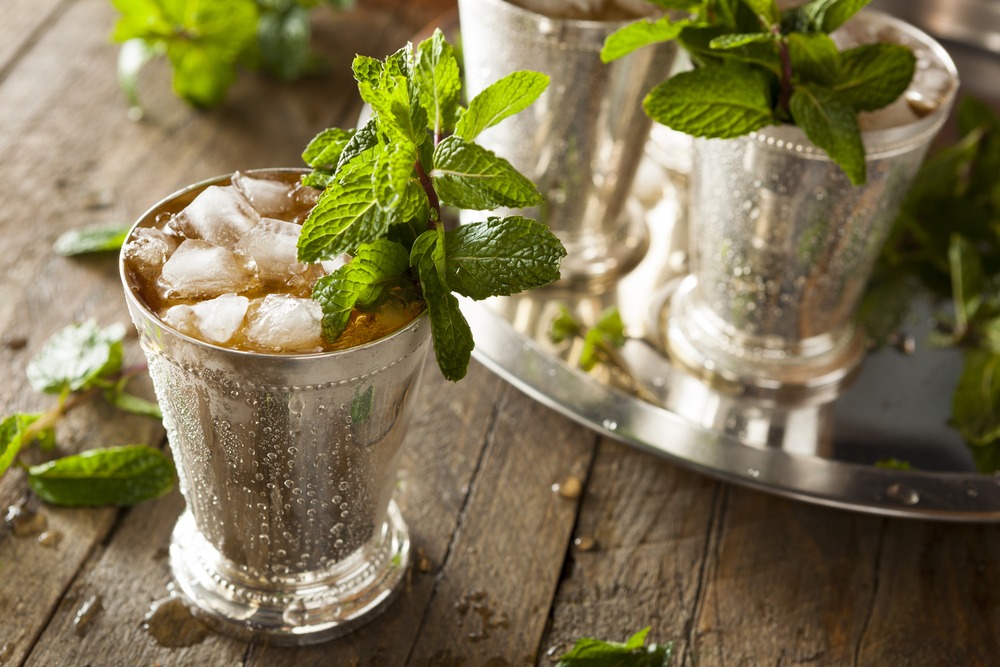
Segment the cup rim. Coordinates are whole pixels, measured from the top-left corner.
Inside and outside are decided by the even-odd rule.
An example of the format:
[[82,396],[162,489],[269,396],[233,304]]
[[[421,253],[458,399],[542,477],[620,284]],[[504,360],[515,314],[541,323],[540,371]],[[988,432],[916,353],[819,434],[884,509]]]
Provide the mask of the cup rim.
[[[146,209],[130,227],[118,256],[119,275],[128,305],[133,307],[147,319],[188,343],[214,351],[245,358],[266,358],[285,361],[318,360],[331,358],[370,349],[397,337],[405,335],[424,324],[428,317],[427,309],[405,326],[377,339],[359,345],[337,350],[306,353],[266,353],[235,349],[200,340],[184,333],[169,325],[154,313],[150,309],[132,288],[125,265],[124,249],[138,228],[153,226],[143,223],[149,221],[158,210],[171,201],[186,194],[225,182],[230,182],[234,172],[202,180],[184,187],[162,198]],[[238,170],[241,174],[254,175],[263,175],[279,173],[308,173],[309,169],[294,167],[278,167]]]
[[616,29],[645,18],[661,16],[663,12],[657,12],[654,6],[650,4],[650,10],[647,14],[625,19],[608,20],[567,18],[547,15],[518,5],[508,0],[466,0],[481,3],[489,3],[503,11],[508,11],[525,19],[530,20],[538,27],[554,24],[571,28],[583,32],[590,32],[599,33],[602,37],[608,33],[610,28]]

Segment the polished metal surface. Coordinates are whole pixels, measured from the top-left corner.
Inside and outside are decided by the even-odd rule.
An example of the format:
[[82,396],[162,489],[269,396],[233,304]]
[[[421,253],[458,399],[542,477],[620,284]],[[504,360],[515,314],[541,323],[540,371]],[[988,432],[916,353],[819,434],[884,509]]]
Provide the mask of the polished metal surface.
[[[181,592],[214,623],[227,633],[289,645],[313,643],[338,635],[371,618],[398,587],[408,562],[409,544],[406,528],[391,500],[401,445],[430,342],[428,319],[424,315],[391,336],[347,350],[309,355],[266,355],[223,348],[192,339],[164,325],[139,299],[124,261],[121,266],[128,307],[146,355],[187,507],[171,539],[171,567]],[[174,211],[208,185],[226,181],[215,178],[174,195],[149,210],[134,227],[151,226],[163,211]]]
[[738,139],[695,139],[689,214],[692,275],[673,298],[666,334],[672,357],[696,373],[769,396],[826,394],[830,399],[848,381],[865,354],[865,335],[852,324],[854,315],[884,241],[932,140],[945,123],[958,88],[958,74],[948,54],[931,37],[896,19],[877,12],[862,12],[849,25],[888,41],[907,44],[918,58],[917,74],[907,96],[915,95],[926,72],[935,71],[945,82],[933,111],[919,118],[905,107],[899,113],[910,122],[862,133],[866,151],[867,182],[853,186],[841,169],[796,126],[772,126]]
[[[642,97],[669,72],[675,51],[673,44],[662,44],[640,50],[607,66],[598,57],[605,37],[628,21],[575,20],[551,18],[522,8],[504,0],[459,0],[459,7],[467,94],[470,98],[490,84],[513,71],[526,69],[544,72],[552,78],[548,90],[528,109],[484,132],[477,141],[506,159],[535,182],[548,203],[525,214],[545,222],[565,244],[569,253],[561,268],[564,281],[582,283],[611,279],[633,267],[646,251],[645,226],[625,206],[651,124],[641,108]],[[463,220],[476,220],[484,214],[463,213]]]

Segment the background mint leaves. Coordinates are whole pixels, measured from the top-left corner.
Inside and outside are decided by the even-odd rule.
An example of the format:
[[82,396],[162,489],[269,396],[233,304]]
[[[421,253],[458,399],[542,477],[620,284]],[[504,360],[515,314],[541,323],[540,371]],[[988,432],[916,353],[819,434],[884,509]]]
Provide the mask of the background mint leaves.
[[[858,111],[873,111],[892,103],[907,89],[914,72],[915,58],[907,47],[896,44],[871,44],[840,52],[828,35],[868,4],[868,0],[816,0],[781,11],[774,0],[705,0],[681,3],[689,17],[638,21],[608,36],[601,54],[606,63],[645,45],[676,39],[691,55],[695,69],[676,74],[653,89],[643,101],[649,117],[673,129],[699,137],[730,138],[744,135],[772,124],[793,123],[801,127],[809,139],[828,154],[856,186],[866,181],[865,154],[857,119]],[[662,7],[679,10],[678,2],[654,2]]]
[[303,225],[298,248],[299,261],[314,262],[348,254],[351,262],[318,283],[312,295],[324,309],[324,335],[334,339],[347,324],[353,309],[372,308],[390,290],[411,290],[423,296],[430,321],[436,358],[444,376],[455,381],[465,376],[474,342],[455,293],[475,299],[511,294],[546,284],[558,278],[558,265],[566,250],[545,226],[519,216],[493,217],[448,232],[442,218],[443,204],[474,210],[534,206],[543,200],[536,187],[507,161],[472,141],[485,129],[528,107],[548,86],[548,76],[533,72],[514,72],[487,88],[461,108],[459,68],[452,48],[438,31],[415,48],[408,46],[380,61],[364,56],[357,56],[352,67],[362,98],[373,108],[369,122],[357,131],[325,130],[309,143],[302,157],[314,170],[302,182],[325,190]]

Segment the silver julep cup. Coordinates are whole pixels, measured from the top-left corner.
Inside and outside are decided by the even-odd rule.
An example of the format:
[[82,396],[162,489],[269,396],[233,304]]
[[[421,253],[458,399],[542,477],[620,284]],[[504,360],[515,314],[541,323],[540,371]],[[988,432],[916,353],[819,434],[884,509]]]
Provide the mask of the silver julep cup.
[[[149,367],[186,504],[170,541],[170,566],[181,593],[207,621],[228,634],[283,645],[313,644],[348,632],[380,612],[401,583],[409,558],[409,533],[392,498],[401,447],[430,342],[428,318],[424,315],[388,337],[347,350],[309,355],[269,355],[227,349],[192,339],[164,325],[138,297],[134,278],[122,260],[121,269],[127,304]],[[143,215],[132,230],[153,225],[158,214],[177,211],[209,184],[225,184],[227,177],[201,183],[168,197]]]
[[741,393],[788,399],[824,400],[836,395],[857,369],[866,351],[864,333],[854,324],[854,316],[878,254],[930,144],[946,120],[958,86],[957,71],[946,51],[929,36],[902,22],[877,12],[864,12],[855,19],[874,36],[906,44],[916,53],[919,70],[932,66],[945,73],[947,86],[935,111],[906,124],[862,133],[866,150],[867,184],[853,187],[841,170],[795,126],[775,126],[735,140],[696,139],[690,189],[691,273],[673,297],[666,326],[667,345],[673,358],[689,369]]
[[[646,248],[645,221],[626,210],[626,201],[652,124],[642,110],[642,97],[669,72],[676,48],[670,43],[642,49],[610,64],[603,64],[598,55],[606,37],[629,21],[572,20],[547,17],[502,0],[458,0],[467,94],[470,99],[491,83],[518,69],[541,71],[552,78],[548,89],[531,107],[485,131],[477,141],[508,160],[537,185],[546,203],[524,213],[546,223],[568,249],[560,274],[565,282],[586,284],[604,281],[629,270],[642,258]],[[462,220],[476,220],[478,213],[464,212]]]

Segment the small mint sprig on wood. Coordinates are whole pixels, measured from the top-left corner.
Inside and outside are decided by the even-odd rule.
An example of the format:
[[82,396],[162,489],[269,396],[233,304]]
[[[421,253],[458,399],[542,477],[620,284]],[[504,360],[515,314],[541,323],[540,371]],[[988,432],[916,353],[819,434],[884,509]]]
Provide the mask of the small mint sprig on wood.
[[474,344],[470,328],[459,308],[456,294],[477,300],[515,293],[547,284],[559,278],[559,261],[567,253],[556,237],[541,223],[519,216],[491,217],[447,231],[442,219],[442,206],[484,211],[502,207],[520,208],[538,205],[543,199],[533,184],[507,161],[473,142],[482,131],[529,106],[548,87],[547,75],[523,70],[502,78],[473,98],[466,109],[460,104],[461,84],[457,60],[440,30],[413,49],[410,44],[383,60],[357,56],[352,67],[362,99],[371,106],[371,119],[358,130],[327,129],[315,137],[302,154],[304,161],[314,170],[303,179],[304,184],[325,189],[303,226],[298,245],[298,260],[311,263],[349,254],[352,261],[317,282],[312,295],[323,307],[323,336],[334,341],[346,328],[352,309],[374,309],[392,289],[419,290],[428,310],[436,358],[444,376],[455,381],[465,376]]
[[828,35],[866,6],[870,0],[816,0],[781,11],[774,0],[650,0],[663,9],[685,12],[687,17],[638,21],[608,36],[600,57],[607,63],[649,44],[676,40],[691,56],[695,69],[677,74],[652,89],[643,102],[647,114],[661,124],[696,137],[735,138],[774,124],[794,123],[841,167],[853,185],[866,182],[865,151],[858,122],[858,112],[876,110],[892,103],[906,90],[914,73],[915,58],[907,46],[887,43],[867,44],[841,51]]

